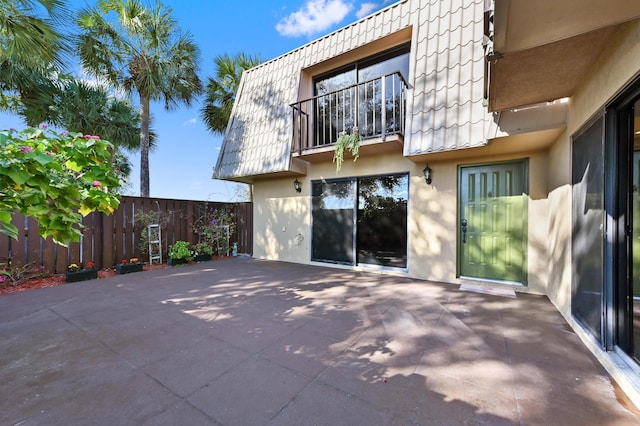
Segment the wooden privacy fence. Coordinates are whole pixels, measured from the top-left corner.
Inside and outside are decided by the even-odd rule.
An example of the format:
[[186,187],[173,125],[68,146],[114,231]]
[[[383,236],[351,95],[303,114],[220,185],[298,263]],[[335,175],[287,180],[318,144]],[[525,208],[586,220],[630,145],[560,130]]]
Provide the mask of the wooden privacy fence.
[[83,218],[83,235],[80,242],[71,244],[67,247],[56,245],[50,238],[44,239],[39,236],[37,223],[34,219],[17,214],[13,215],[13,224],[19,228],[19,237],[17,241],[0,234],[0,262],[6,263],[10,258],[13,265],[23,265],[30,263],[44,266],[46,273],[64,273],[70,263],[81,264],[92,260],[98,268],[113,267],[123,259],[137,257],[144,261],[148,261],[148,255],[143,255],[139,247],[141,232],[148,232],[136,223],[135,215],[141,211],[145,213],[155,211],[163,215],[166,223],[162,228],[162,254],[165,261],[170,246],[180,239],[193,244],[198,242],[198,234],[193,230],[194,224],[208,209],[225,209],[233,214],[236,229],[230,239],[230,243],[238,242],[238,252],[252,254],[252,232],[253,226],[252,203],[226,203],[182,200],[147,198],[123,196],[118,209],[111,215],[95,212]]

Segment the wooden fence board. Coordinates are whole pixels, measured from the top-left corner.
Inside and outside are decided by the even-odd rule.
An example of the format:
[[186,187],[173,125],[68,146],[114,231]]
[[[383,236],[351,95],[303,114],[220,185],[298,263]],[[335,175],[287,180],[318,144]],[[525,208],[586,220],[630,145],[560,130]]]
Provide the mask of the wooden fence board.
[[123,258],[124,250],[123,243],[124,245],[124,212],[126,203],[125,199],[121,200],[121,205],[118,209],[114,214],[114,237],[115,259],[116,263],[120,263]]
[[39,263],[41,256],[40,248],[41,246],[41,239],[38,233],[38,224],[36,220],[32,218],[28,218],[25,222],[26,226],[26,250],[25,263],[30,263],[32,262],[37,265]]
[[81,242],[81,262],[86,266],[88,262],[92,261],[95,265],[95,260],[93,250],[93,240],[94,242],[93,233],[94,229],[93,224],[93,214],[90,214],[83,218],[83,236]]
[[252,253],[253,217],[252,203],[222,203],[197,201],[145,198],[124,196],[121,200],[121,206],[111,215],[93,213],[83,218],[83,235],[81,243],[71,243],[68,248],[54,244],[51,238],[43,239],[39,236],[36,222],[32,219],[25,220],[24,216],[15,213],[11,222],[18,227],[19,237],[17,241],[0,234],[0,263],[5,263],[11,258],[13,265],[23,265],[27,262],[33,262],[37,265],[43,265],[47,273],[64,273],[70,263],[77,263],[93,261],[98,268],[112,267],[123,259],[138,257],[146,261],[138,246],[141,233],[147,231],[134,222],[137,210],[146,213],[152,210],[160,212],[169,219],[162,225],[162,241],[163,259],[167,258],[168,249],[175,241],[184,240],[194,244],[198,242],[198,237],[194,231],[194,222],[209,209],[230,209],[236,221],[236,230],[230,242],[237,242],[239,253]]
[[12,224],[18,228],[18,233],[19,237],[18,241],[12,240],[10,246],[10,251],[11,263],[16,266],[20,265],[24,265],[26,261],[25,238],[26,237],[25,230],[25,217],[20,214],[15,214],[12,219]]
[[102,227],[103,240],[103,244],[102,249],[103,253],[101,257],[102,259],[102,264],[98,267],[105,268],[110,267],[115,265],[114,252],[114,235],[113,231],[114,223],[114,215],[101,215]]
[[48,239],[43,240],[43,257],[41,263],[45,268],[44,271],[45,274],[52,274],[55,272],[56,252],[56,245],[53,241],[51,237],[46,238]]

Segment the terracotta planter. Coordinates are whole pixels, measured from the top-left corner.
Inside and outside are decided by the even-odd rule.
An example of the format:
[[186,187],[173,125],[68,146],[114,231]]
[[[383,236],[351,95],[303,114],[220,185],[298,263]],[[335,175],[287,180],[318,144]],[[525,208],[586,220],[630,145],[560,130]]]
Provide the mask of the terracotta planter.
[[74,272],[66,272],[65,279],[66,283],[76,282],[94,279],[98,278],[98,269],[85,269]]
[[187,264],[189,260],[185,259],[176,259],[168,258],[167,262],[169,266],[173,266],[183,264]]
[[118,264],[116,267],[118,275],[119,274],[123,274],[143,271],[143,264],[141,263],[130,263],[128,264]]

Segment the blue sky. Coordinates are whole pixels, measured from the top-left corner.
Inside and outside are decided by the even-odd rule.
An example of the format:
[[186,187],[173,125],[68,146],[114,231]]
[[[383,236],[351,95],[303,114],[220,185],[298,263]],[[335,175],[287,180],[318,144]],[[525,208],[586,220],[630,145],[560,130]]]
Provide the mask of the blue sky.
[[[172,8],[182,30],[190,32],[201,50],[201,66],[200,75],[204,82],[213,72],[213,58],[219,54],[226,53],[233,55],[242,51],[251,55],[259,54],[263,60],[273,59],[293,49],[391,4],[392,0],[353,1],[345,0],[281,0],[263,1],[191,0],[164,0],[164,4]],[[158,135],[157,148],[150,154],[150,193],[152,197],[217,201],[232,201],[237,199],[237,184],[210,179],[223,138],[208,131],[199,117],[200,99],[192,107],[166,112],[161,104],[152,104],[153,127]],[[131,177],[131,185],[126,194],[139,195],[139,154],[133,152],[130,157],[134,167]],[[0,114],[0,128],[21,128],[25,126],[18,117]],[[69,4],[73,11],[93,2],[83,0],[71,0]],[[70,70],[76,74],[80,72],[78,67]]]

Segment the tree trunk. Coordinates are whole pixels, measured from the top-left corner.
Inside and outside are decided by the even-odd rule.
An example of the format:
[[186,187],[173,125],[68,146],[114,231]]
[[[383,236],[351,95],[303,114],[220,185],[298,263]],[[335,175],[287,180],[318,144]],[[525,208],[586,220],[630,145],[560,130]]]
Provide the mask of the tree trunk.
[[140,165],[140,197],[149,197],[150,191],[149,164],[149,126],[150,114],[149,110],[150,106],[150,102],[149,98],[141,95],[140,97],[141,119],[140,142],[140,154],[141,158]]

